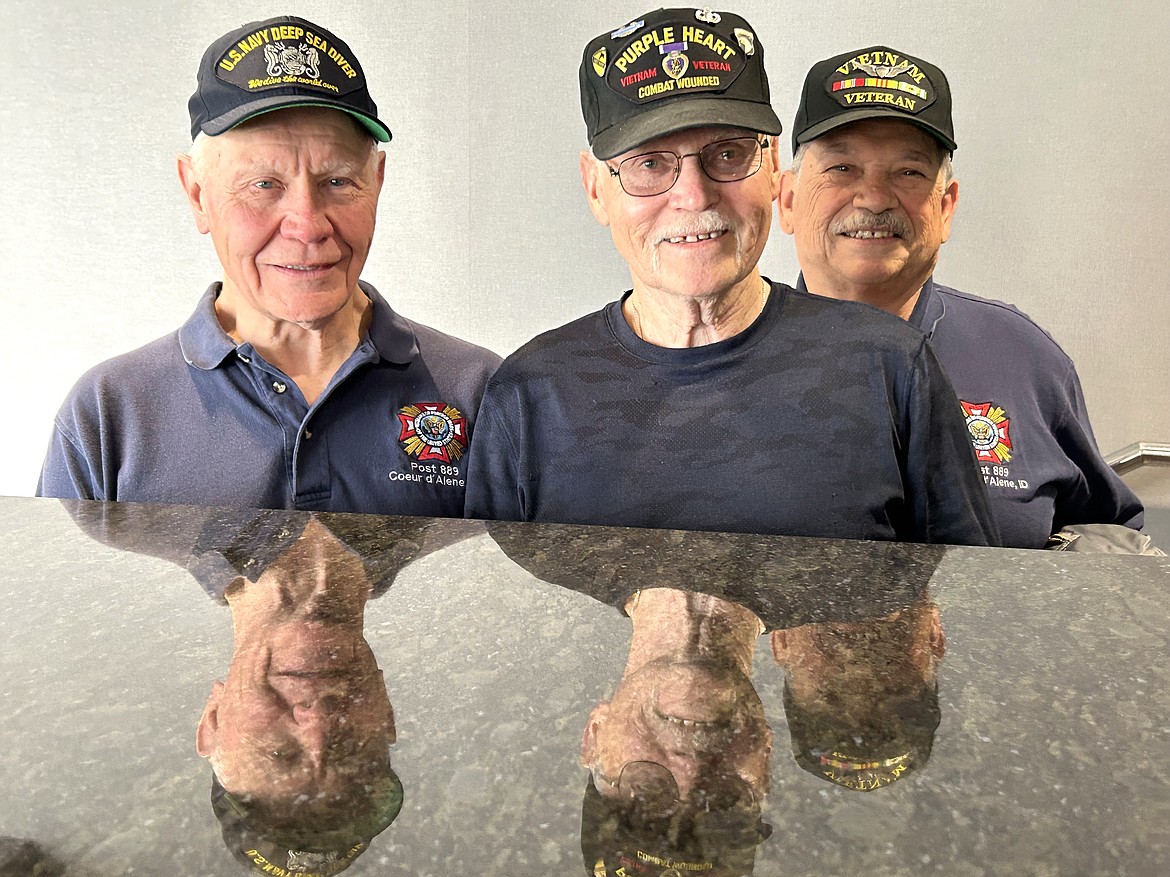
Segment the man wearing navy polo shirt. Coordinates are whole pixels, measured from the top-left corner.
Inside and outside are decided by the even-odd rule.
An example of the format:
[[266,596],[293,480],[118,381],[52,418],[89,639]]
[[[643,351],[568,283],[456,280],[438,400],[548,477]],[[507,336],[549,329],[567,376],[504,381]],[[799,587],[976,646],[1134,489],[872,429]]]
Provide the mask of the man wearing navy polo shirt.
[[196,90],[189,103],[194,143],[177,168],[199,232],[210,235],[223,269],[222,281],[211,284],[191,318],[175,333],[95,367],[78,382],[59,411],[37,494],[66,498],[451,516],[463,513],[466,453],[484,385],[500,360],[494,354],[397,315],[373,287],[359,279],[370,248],[386,158],[376,145],[392,138],[371,98],[358,60],[343,40],[304,19],[284,16],[244,26],[216,40],[202,57]]
[[[826,297],[864,302],[903,318],[926,334],[959,397],[960,408],[985,481],[1004,546],[1044,548],[1050,535],[1072,524],[1142,527],[1143,504],[1103,460],[1094,439],[1076,368],[1050,335],[1009,304],[977,297],[937,284],[932,277],[941,244],[947,240],[960,189],[950,170],[955,143],[948,80],[936,65],[886,46],[875,46],[817,62],[808,73],[793,129],[793,167],[782,175],[779,213],[782,229],[793,236],[802,273],[798,288]],[[1116,538],[1126,545],[1133,535],[1122,531]]]

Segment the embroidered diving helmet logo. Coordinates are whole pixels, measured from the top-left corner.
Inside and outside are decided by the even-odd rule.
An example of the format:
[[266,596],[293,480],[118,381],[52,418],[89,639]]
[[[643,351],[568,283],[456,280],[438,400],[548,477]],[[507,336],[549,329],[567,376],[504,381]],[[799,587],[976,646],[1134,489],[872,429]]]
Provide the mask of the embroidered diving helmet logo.
[[287,46],[282,42],[276,42],[263,47],[268,76],[278,76],[285,75],[304,76],[314,79],[320,78],[319,66],[320,58],[317,49],[300,42],[294,47]]
[[401,426],[399,440],[407,454],[420,460],[437,460],[448,464],[460,459],[467,446],[466,420],[458,409],[444,403],[421,402],[402,407],[397,414]]
[[1003,409],[990,402],[978,403],[960,402],[977,459],[982,462],[997,463],[1005,463],[1010,461],[1012,457],[1013,447],[1009,432],[1010,420]]

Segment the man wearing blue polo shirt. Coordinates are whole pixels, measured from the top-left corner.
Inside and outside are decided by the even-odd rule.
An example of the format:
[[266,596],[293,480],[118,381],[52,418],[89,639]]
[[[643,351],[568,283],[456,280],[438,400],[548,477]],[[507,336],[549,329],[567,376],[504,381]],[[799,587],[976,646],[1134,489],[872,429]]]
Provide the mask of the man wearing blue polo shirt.
[[[820,61],[808,73],[793,128],[793,167],[782,175],[778,210],[782,229],[793,236],[802,273],[797,287],[820,296],[864,302],[899,316],[926,334],[956,391],[969,436],[986,483],[992,509],[1005,547],[1044,548],[1050,535],[1072,524],[1142,527],[1143,504],[1103,460],[1094,440],[1076,368],[1052,337],[1011,305],[970,295],[935,283],[933,275],[941,244],[947,240],[960,189],[951,172],[951,155],[955,149],[949,84],[942,70],[929,62],[885,46],[875,46]],[[1133,534],[1123,533],[1115,537],[1124,545]]]
[[284,16],[244,26],[216,40],[202,57],[196,90],[189,103],[194,143],[177,168],[199,231],[210,235],[223,269],[222,281],[211,284],[191,318],[175,333],[95,367],[79,381],[58,413],[37,495],[86,499],[453,516],[463,513],[466,453],[484,385],[500,360],[493,353],[398,316],[372,286],[358,280],[370,248],[386,158],[376,145],[391,138],[371,98],[358,60],[343,40],[304,19]]

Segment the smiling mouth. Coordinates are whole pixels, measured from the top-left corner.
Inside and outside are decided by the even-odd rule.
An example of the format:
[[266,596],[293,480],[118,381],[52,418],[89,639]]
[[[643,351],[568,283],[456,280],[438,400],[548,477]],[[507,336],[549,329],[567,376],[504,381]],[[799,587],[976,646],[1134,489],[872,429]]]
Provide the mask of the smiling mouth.
[[665,713],[661,709],[655,708],[655,713],[658,718],[668,723],[682,728],[691,729],[710,729],[723,726],[727,723],[721,720],[713,720],[691,719],[681,717],[676,715]]
[[727,229],[721,229],[716,231],[667,237],[663,239],[665,242],[673,244],[688,243],[694,243],[702,241],[717,239],[727,233]]
[[861,229],[852,231],[842,232],[841,235],[853,239],[863,240],[878,239],[887,239],[900,237],[897,234],[889,230],[879,229],[875,230],[867,229]]
[[332,267],[332,263],[321,263],[317,264],[284,264],[274,266],[285,270],[309,273],[324,270]]

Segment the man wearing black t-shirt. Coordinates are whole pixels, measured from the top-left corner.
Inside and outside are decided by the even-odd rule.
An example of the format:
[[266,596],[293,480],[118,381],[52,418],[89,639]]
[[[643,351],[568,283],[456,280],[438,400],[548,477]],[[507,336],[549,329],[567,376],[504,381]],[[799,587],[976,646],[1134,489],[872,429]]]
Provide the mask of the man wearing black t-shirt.
[[471,455],[466,514],[475,517],[984,545],[998,541],[953,390],[920,333],[874,308],[815,297],[763,279],[756,265],[766,242],[780,178],[776,139],[782,127],[771,107],[761,45],[749,23],[732,13],[675,9],[652,12],[588,43],[580,71],[582,103],[591,149],[579,158],[588,204],[630,267],[633,289],[603,310],[538,337],[508,358],[488,387]]

